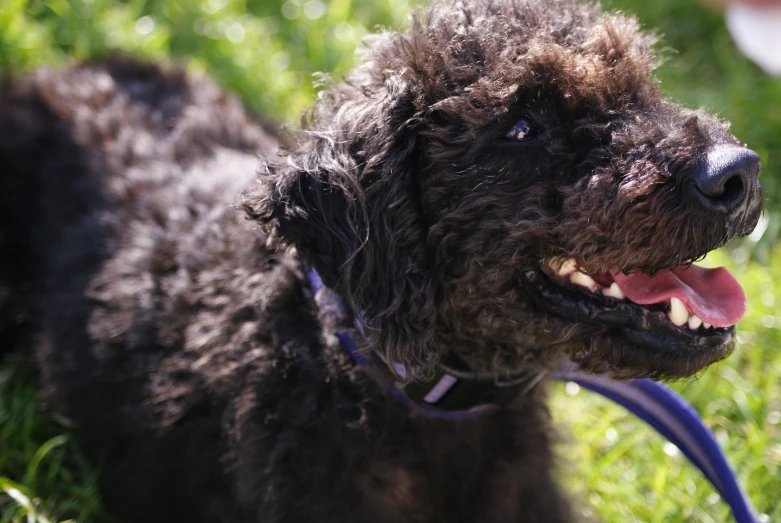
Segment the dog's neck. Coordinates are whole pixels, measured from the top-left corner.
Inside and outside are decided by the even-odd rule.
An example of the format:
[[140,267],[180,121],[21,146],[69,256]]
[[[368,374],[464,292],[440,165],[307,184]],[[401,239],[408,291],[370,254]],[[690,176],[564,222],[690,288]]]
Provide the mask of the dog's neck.
[[[510,402],[519,396],[529,393],[544,376],[544,372],[520,372],[501,374],[474,371],[461,359],[454,354],[447,354],[437,363],[433,374],[424,378],[408,376],[406,369],[400,364],[388,361],[376,351],[366,355],[361,351],[353,333],[362,334],[361,322],[357,319],[353,330],[338,330],[336,334],[343,348],[357,365],[361,367],[385,388],[386,393],[410,409],[426,416],[443,419],[462,419],[480,415]],[[339,295],[324,285],[315,269],[308,269],[307,278],[316,304],[321,313],[332,316],[333,324],[344,324],[348,311]],[[396,372],[389,371],[392,366]]]

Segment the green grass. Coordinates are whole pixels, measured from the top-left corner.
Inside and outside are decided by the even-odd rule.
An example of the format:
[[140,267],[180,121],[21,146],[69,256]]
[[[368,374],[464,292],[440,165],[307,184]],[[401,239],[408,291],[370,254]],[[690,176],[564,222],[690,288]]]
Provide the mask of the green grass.
[[83,460],[76,446],[68,434],[65,419],[58,422],[39,411],[31,377],[16,361],[7,361],[0,369],[0,523],[14,522],[41,523],[71,518],[79,522],[87,522],[98,513],[99,501],[96,488],[97,472]]
[[[211,0],[126,0],[118,3],[95,0],[0,0],[0,69],[21,72],[40,66],[99,56],[113,49],[152,59],[173,58],[205,71],[242,97],[253,108],[280,121],[294,123],[302,110],[313,100],[312,73],[325,70],[338,78],[354,63],[354,48],[364,34],[378,26],[404,26],[410,8],[404,0],[353,1]],[[763,177],[769,211],[764,232],[710,258],[729,265],[745,285],[750,303],[749,313],[740,325],[741,348],[732,357],[694,379],[674,385],[702,414],[726,450],[754,504],[771,521],[781,521],[781,397],[781,314],[776,312],[776,300],[781,300],[781,268],[770,265],[781,227],[781,139],[781,80],[769,79],[735,50],[719,16],[693,1],[659,0],[652,2],[612,0],[609,5],[637,13],[645,25],[662,29],[668,58],[658,73],[664,89],[690,107],[706,106],[733,122],[733,131],[762,155],[765,166]],[[600,515],[606,522],[714,522],[729,521],[728,511],[695,469],[650,429],[619,408],[591,394],[560,385],[554,394],[553,417],[563,426],[562,478],[583,500],[580,512]],[[66,420],[56,420],[38,412],[32,378],[16,363],[8,360],[0,369],[0,523],[73,520],[88,523],[100,519],[95,470],[85,463],[68,433]]]
[[106,2],[99,0],[3,0],[0,4],[0,69],[11,67],[17,70],[99,56],[116,49],[141,57],[182,59],[195,69],[203,69],[264,114],[293,122],[314,97],[312,74],[323,71],[340,75],[352,66],[355,46],[367,32],[381,26],[396,27],[404,24],[411,10],[407,0],[380,0],[371,3],[348,0],[303,0],[299,1],[269,0],[130,0],[119,2]]

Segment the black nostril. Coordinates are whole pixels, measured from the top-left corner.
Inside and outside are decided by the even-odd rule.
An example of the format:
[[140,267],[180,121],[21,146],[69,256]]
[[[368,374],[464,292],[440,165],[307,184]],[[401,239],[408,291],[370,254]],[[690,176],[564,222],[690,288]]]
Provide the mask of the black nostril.
[[693,191],[703,205],[709,208],[726,212],[732,211],[741,206],[748,196],[754,193],[753,189],[757,184],[761,163],[759,156],[752,150],[735,146],[720,146],[708,152],[696,169],[692,177]]
[[733,175],[725,181],[721,194],[714,197],[717,199],[723,201],[729,201],[741,198],[741,196],[744,192],[745,188],[744,187],[743,177],[739,175]]

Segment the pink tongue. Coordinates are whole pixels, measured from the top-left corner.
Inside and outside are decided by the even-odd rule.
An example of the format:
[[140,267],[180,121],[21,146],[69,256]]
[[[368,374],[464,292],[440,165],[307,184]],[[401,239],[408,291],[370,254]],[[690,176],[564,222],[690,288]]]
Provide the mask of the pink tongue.
[[673,297],[679,298],[687,308],[705,322],[717,327],[725,327],[736,324],[746,311],[746,298],[741,286],[726,268],[708,269],[693,265],[681,265],[670,270],[660,271],[653,277],[638,271],[625,275],[620,272],[611,271],[612,276],[625,294],[632,302],[643,305],[667,302]]

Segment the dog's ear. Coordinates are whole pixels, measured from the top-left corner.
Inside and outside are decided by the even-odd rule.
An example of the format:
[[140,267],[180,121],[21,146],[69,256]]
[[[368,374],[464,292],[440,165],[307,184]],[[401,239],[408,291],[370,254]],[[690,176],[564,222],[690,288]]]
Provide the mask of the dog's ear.
[[242,206],[251,218],[259,222],[274,242],[294,245],[309,265],[317,270],[326,285],[335,288],[340,282],[342,268],[366,240],[368,228],[366,211],[360,187],[353,172],[355,167],[351,162],[343,162],[338,165],[317,154],[318,145],[314,143],[309,145],[313,150],[304,155],[292,153],[286,156],[287,164],[262,165],[258,186],[251,192],[244,195]]
[[306,262],[317,270],[327,285],[341,294],[362,318],[365,332],[373,348],[382,352],[389,360],[420,369],[431,365],[434,360],[434,291],[426,254],[426,232],[420,200],[417,138],[411,127],[409,112],[400,105],[397,90],[371,100],[372,106],[356,108],[348,114],[342,111],[329,123],[333,130],[301,133],[299,146],[284,157],[284,161],[263,169],[257,189],[245,195],[242,205],[252,218],[259,221],[272,237],[295,246]]

